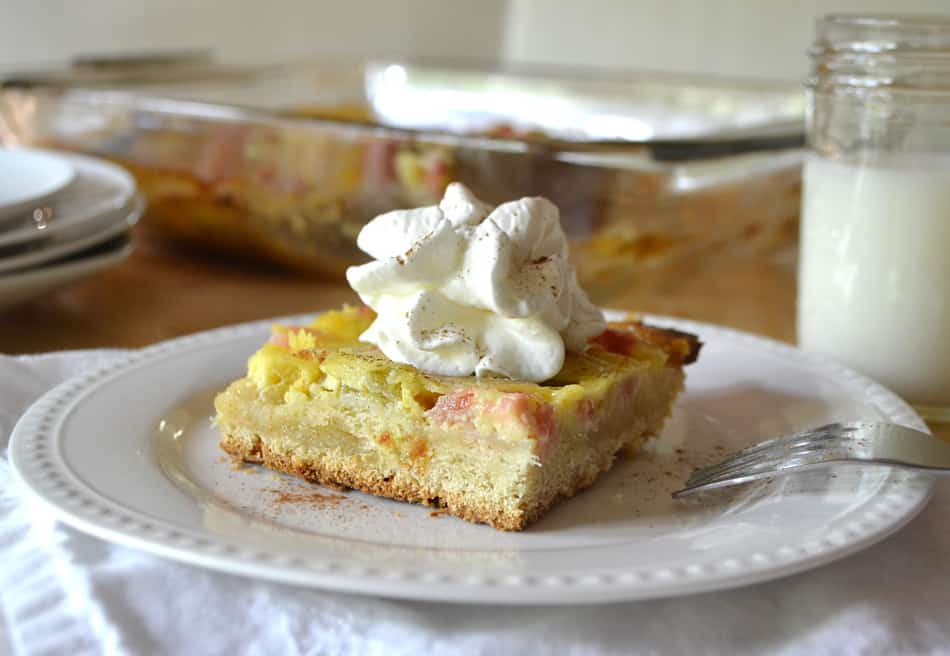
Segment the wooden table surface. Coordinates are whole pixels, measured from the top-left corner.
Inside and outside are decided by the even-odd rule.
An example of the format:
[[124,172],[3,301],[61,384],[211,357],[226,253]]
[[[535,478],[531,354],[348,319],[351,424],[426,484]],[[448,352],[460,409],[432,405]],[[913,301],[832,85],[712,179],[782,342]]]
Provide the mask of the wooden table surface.
[[[314,279],[252,263],[240,263],[216,257],[173,250],[149,235],[140,224],[133,235],[135,250],[126,262],[37,300],[0,313],[0,353],[16,354],[95,347],[139,347],[196,331],[262,318],[334,308],[357,299],[344,281]],[[765,260],[746,259],[730,261],[685,281],[677,280],[666,289],[633,287],[627,295],[603,300],[611,307],[690,318],[726,325],[788,341],[794,340],[794,268]]]
[[[98,347],[139,347],[189,333],[245,321],[332,308],[358,300],[344,281],[313,279],[255,264],[243,263],[173,250],[154,240],[140,224],[132,238],[136,249],[126,262],[63,289],[51,295],[0,313],[0,352],[14,354]],[[632,287],[628,294],[604,300],[612,307],[695,319],[732,327],[789,342],[795,341],[795,274],[793,260],[744,258],[725,261],[683,280],[674,280],[667,289]],[[950,425],[934,426],[942,437],[950,440]]]

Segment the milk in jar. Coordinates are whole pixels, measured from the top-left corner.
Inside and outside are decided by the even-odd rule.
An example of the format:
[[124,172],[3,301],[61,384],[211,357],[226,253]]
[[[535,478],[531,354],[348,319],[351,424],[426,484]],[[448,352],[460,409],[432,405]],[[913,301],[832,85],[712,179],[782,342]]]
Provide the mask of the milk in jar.
[[923,155],[884,157],[868,163],[811,154],[804,165],[798,308],[798,336],[801,347],[828,355],[880,381],[911,402],[928,405],[945,404],[950,398],[950,155]]

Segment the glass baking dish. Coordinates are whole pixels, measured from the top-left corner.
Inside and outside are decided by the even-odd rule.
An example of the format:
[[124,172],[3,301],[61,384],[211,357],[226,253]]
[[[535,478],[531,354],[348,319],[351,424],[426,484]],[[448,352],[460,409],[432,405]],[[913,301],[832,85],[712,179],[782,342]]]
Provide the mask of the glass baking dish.
[[278,263],[306,273],[340,276],[346,267],[364,260],[354,240],[364,222],[389,209],[436,203],[448,181],[461,180],[487,201],[499,202],[527,195],[545,195],[559,206],[581,279],[600,302],[618,290],[687,271],[696,272],[719,257],[771,252],[794,244],[798,216],[803,98],[797,86],[713,80],[654,74],[598,77],[561,71],[515,72],[418,62],[375,61],[367,62],[311,62],[253,67],[160,65],[137,69],[100,67],[6,77],[0,90],[0,142],[75,150],[108,158],[130,169],[150,204],[142,223],[167,239]]

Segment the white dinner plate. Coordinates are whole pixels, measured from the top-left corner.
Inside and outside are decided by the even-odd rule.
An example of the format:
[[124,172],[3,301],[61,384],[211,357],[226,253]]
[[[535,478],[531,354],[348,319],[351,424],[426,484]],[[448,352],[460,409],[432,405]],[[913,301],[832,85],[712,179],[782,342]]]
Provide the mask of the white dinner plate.
[[0,311],[43,296],[100,271],[116,265],[128,258],[132,251],[132,246],[126,237],[102,245],[89,251],[36,267],[0,275]]
[[51,215],[38,222],[29,213],[17,219],[13,217],[4,222],[0,234],[0,248],[5,249],[55,237],[61,240],[81,238],[101,227],[102,223],[117,213],[128,213],[136,200],[136,187],[134,179],[125,169],[102,159],[81,155],[64,153],[58,156],[70,164],[75,171],[75,181],[50,201]]
[[55,236],[37,243],[32,242],[26,247],[13,247],[9,253],[4,249],[0,249],[0,277],[13,272],[53,261],[77,253],[108,241],[130,230],[138,221],[145,209],[145,199],[137,194],[130,205],[117,212],[112,212],[103,217],[101,224],[97,223],[88,233],[75,238],[67,238]]
[[29,213],[35,208],[41,206],[67,187],[74,180],[75,172],[73,165],[64,157],[43,151],[25,148],[0,148],[0,222],[24,213]]
[[310,485],[255,467],[237,467],[217,449],[218,434],[211,424],[213,395],[245,371],[246,358],[268,337],[270,322],[248,324],[185,337],[137,352],[126,361],[66,382],[35,403],[15,427],[10,448],[13,465],[28,490],[65,522],[97,537],[204,567],[299,585],[411,599],[514,604],[590,603],[662,597],[727,588],[780,577],[833,561],[875,542],[901,527],[923,507],[933,489],[933,478],[919,473],[856,465],[753,484],[700,500],[674,502],[670,497],[692,467],[769,435],[838,420],[879,419],[926,428],[909,406],[881,386],[845,368],[772,341],[704,324],[658,318],[654,322],[697,333],[706,344],[698,363],[690,367],[686,391],[659,442],[643,458],[621,462],[590,489],[560,505],[523,533],[504,533],[433,512],[428,508]]

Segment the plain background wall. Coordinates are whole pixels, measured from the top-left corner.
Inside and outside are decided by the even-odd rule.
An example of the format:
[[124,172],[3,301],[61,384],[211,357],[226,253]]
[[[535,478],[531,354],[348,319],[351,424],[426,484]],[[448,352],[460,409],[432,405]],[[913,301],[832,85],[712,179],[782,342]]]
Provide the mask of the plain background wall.
[[507,0],[31,0],[0,0],[0,68],[65,61],[77,53],[108,53],[157,49],[211,48],[219,58],[247,60],[260,59],[273,60],[315,55],[361,54],[366,53],[472,57],[494,52],[496,59],[503,47]]
[[267,0],[0,0],[0,68],[9,70],[27,64],[63,61],[78,53],[180,48],[212,48],[221,59],[277,59],[316,55],[355,54],[402,54],[631,69],[671,70],[799,80],[807,69],[805,52],[812,39],[814,16],[834,11],[890,11],[950,14],[950,0],[869,0]]
[[570,64],[625,69],[667,70],[782,79],[802,79],[808,70],[806,51],[813,39],[815,17],[834,12],[929,14],[950,15],[950,0],[706,0],[580,0],[572,3],[547,0],[509,0],[505,40],[505,59],[518,62]]

